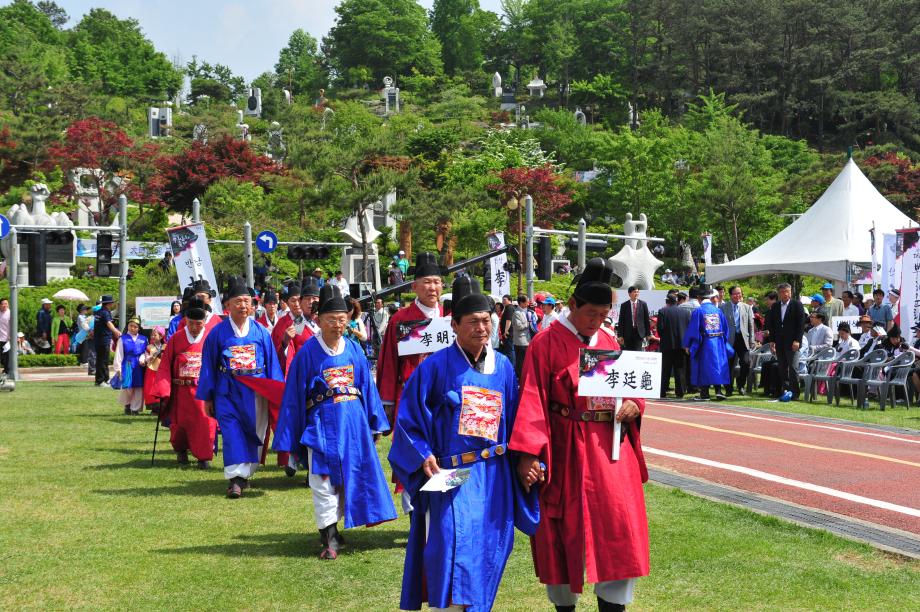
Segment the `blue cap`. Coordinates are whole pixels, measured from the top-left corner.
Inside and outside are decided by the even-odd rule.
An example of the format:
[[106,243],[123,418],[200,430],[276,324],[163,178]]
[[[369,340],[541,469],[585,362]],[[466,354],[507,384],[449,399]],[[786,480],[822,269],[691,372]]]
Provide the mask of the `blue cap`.
[[833,290],[834,289],[834,285],[832,283],[828,282],[829,283],[825,283],[821,288],[822,290],[825,289],[829,289]]
[[815,301],[822,305],[825,303],[825,299],[820,294],[816,294],[811,297],[811,301]]
[[543,304],[551,305],[555,305],[556,304],[556,300],[552,297],[547,297],[543,299]]

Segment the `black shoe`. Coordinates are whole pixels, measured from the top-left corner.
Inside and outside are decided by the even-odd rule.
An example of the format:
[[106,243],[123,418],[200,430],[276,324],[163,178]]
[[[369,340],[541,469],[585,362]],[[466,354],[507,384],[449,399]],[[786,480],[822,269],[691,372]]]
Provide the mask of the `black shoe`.
[[187,451],[183,451],[181,452],[177,452],[177,462],[181,465],[189,465],[189,460]]
[[554,609],[558,612],[575,612],[577,606],[573,605],[569,606],[564,606],[556,605]]
[[240,477],[238,479],[241,489],[245,491],[249,489],[250,487],[250,481],[247,479]]
[[127,415],[131,415],[132,413],[129,407],[126,406],[124,409],[124,414]]
[[198,469],[205,470],[209,470],[211,466],[211,465],[210,461],[202,460],[198,460],[197,465]]
[[324,548],[320,554],[320,558],[326,560],[336,560],[340,546],[339,541],[339,536],[337,528],[337,524],[333,524],[319,531],[320,532]]
[[288,465],[284,467],[284,470],[285,474],[288,478],[292,478],[296,475],[297,471],[296,469]]
[[242,495],[242,489],[238,482],[239,478],[235,477],[230,480],[230,484],[226,494],[228,498],[233,499],[239,499]]
[[625,605],[608,602],[598,597],[598,608],[599,612],[622,612],[626,610]]

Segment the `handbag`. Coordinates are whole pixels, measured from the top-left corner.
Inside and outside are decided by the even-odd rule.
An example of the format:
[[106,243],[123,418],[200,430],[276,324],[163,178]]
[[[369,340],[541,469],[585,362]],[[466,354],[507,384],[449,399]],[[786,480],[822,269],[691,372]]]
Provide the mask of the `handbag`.
[[114,376],[110,379],[109,384],[111,388],[115,390],[119,390],[123,388],[123,383],[120,372],[116,372]]

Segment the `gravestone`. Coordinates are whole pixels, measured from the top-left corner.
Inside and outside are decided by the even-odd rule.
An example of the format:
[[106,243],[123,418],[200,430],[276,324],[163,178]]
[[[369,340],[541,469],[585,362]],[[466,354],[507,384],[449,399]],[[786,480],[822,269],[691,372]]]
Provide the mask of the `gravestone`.
[[501,98],[503,93],[502,84],[502,79],[500,74],[497,71],[492,78],[492,86],[494,97]]
[[534,77],[527,86],[529,93],[531,97],[536,97],[540,98],[544,97],[545,92],[546,88],[544,81],[537,76]]
[[250,87],[249,89],[244,112],[246,116],[250,116],[260,118],[262,111],[261,88]]
[[580,107],[576,107],[575,111],[574,116],[577,122],[581,125],[586,125],[586,116]]
[[267,154],[272,160],[279,163],[283,162],[286,155],[286,146],[283,141],[283,137],[281,125],[277,121],[273,121],[268,132],[268,141]]
[[192,134],[193,141],[198,142],[206,146],[208,142],[208,130],[206,125],[202,123],[199,123],[194,126]]
[[385,103],[385,113],[390,114],[391,112],[398,113],[400,112],[400,107],[399,88],[395,87],[393,79],[386,75],[383,80],[384,87],[383,92]]

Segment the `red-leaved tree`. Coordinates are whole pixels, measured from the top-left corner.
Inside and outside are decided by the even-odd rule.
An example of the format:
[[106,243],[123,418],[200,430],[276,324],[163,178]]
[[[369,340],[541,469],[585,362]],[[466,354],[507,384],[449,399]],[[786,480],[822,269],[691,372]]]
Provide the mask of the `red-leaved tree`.
[[[535,168],[511,168],[501,171],[499,175],[500,182],[490,185],[489,189],[498,193],[503,202],[508,201],[513,196],[518,198],[524,206],[523,197],[529,194],[534,200],[534,219],[535,225],[550,227],[555,223],[563,220],[569,216],[566,209],[572,201],[571,183],[557,173],[549,166]],[[512,225],[516,225],[518,213],[512,210],[509,219]]]
[[246,141],[225,137],[205,145],[196,141],[187,149],[175,155],[162,157],[158,163],[162,187],[161,198],[170,210],[185,213],[191,210],[192,199],[200,196],[214,183],[223,178],[232,177],[244,181],[259,183],[265,175],[279,174],[283,171],[270,159],[254,152]]
[[[92,170],[88,175],[100,197],[102,212],[99,222],[108,223],[110,209],[117,204],[118,199],[123,193],[130,201],[140,204],[155,204],[159,202],[159,192],[155,175],[150,170],[159,154],[158,148],[151,143],[136,147],[133,140],[114,123],[93,117],[73,122],[66,130],[62,141],[49,147],[48,168],[58,166],[66,173],[81,168]],[[66,196],[73,195],[74,187],[68,180],[61,192]]]
[[864,160],[865,165],[873,169],[870,175],[880,192],[905,213],[911,215],[914,208],[920,207],[920,165],[914,165],[908,157],[899,155],[895,152],[889,152],[869,157]]

